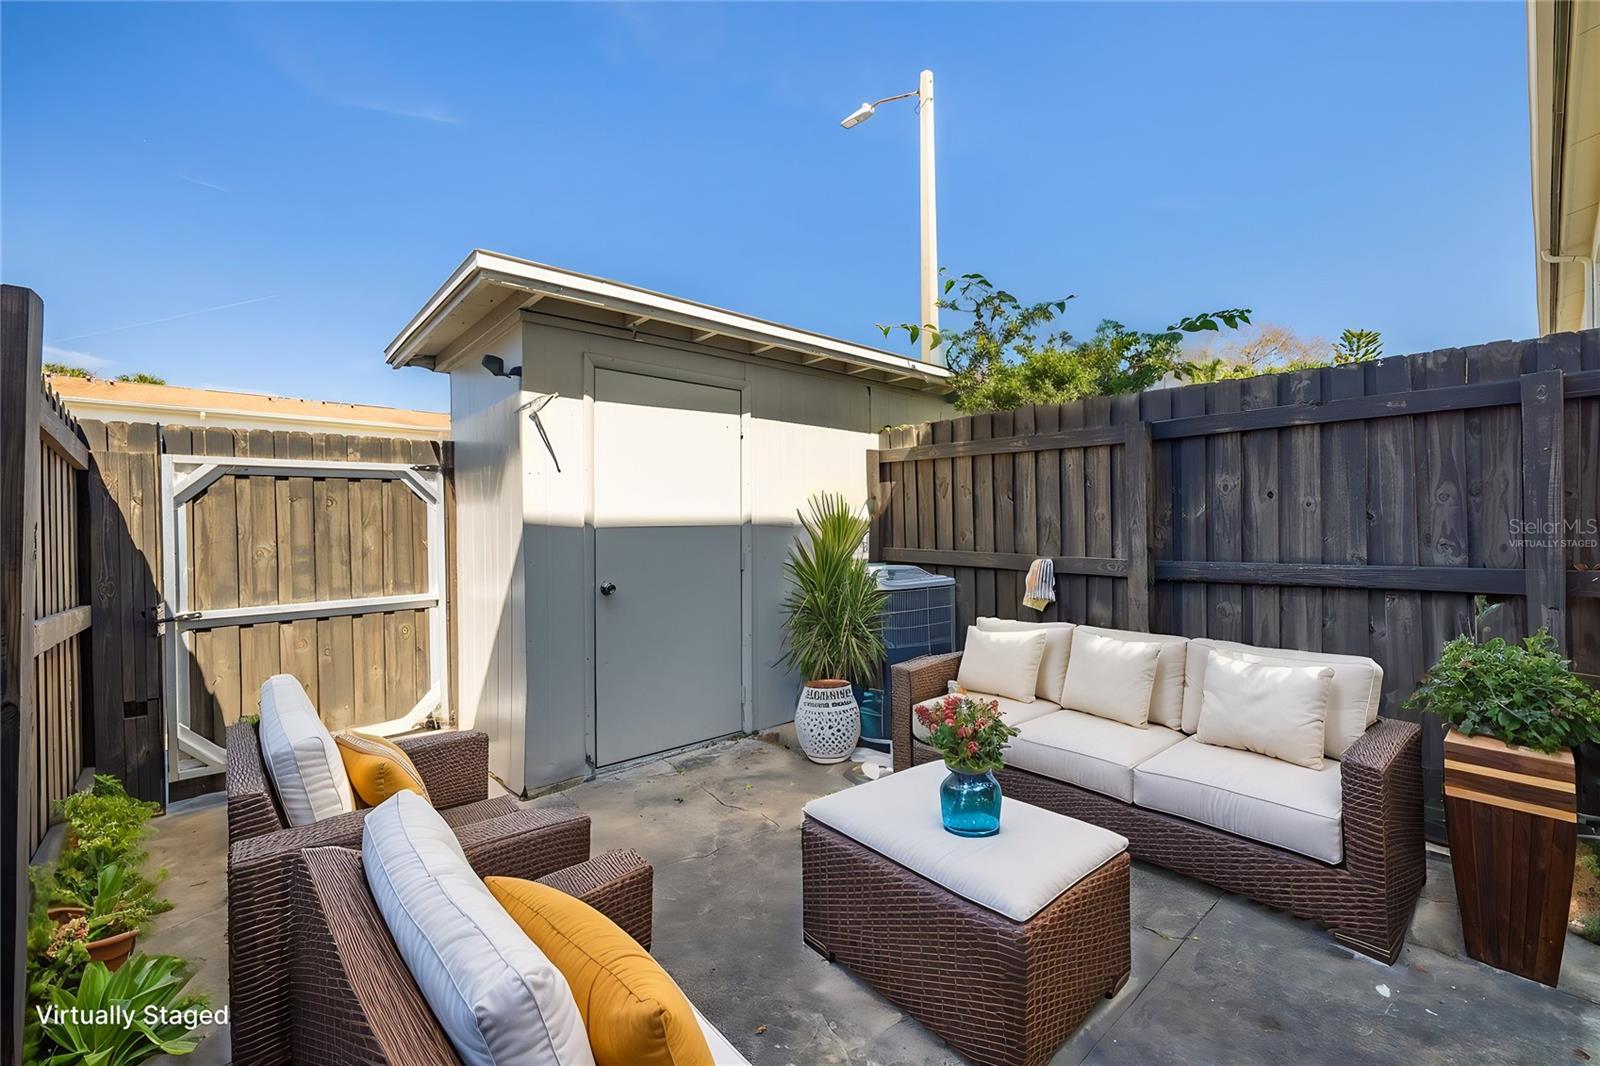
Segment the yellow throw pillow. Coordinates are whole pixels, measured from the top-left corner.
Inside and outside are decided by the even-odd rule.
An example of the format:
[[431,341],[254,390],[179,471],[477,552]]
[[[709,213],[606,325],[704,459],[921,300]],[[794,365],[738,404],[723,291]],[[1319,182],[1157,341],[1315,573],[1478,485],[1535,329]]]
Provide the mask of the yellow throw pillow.
[[351,787],[365,806],[376,807],[399,791],[412,791],[429,800],[425,785],[415,765],[402,749],[385,738],[345,730],[334,735]]
[[590,905],[551,887],[516,878],[490,876],[484,880],[492,894],[566,978],[584,1020],[597,1066],[714,1066],[711,1051],[687,998],[660,965],[628,934]]

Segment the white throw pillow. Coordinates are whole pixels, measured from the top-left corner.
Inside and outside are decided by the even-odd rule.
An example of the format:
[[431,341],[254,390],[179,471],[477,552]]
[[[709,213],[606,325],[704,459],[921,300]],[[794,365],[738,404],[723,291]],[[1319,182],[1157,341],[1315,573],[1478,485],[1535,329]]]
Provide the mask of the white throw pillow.
[[290,826],[305,826],[354,809],[354,800],[343,760],[333,739],[297,678],[283,673],[266,679],[261,688],[258,736],[264,763]]
[[367,815],[362,848],[364,872],[372,895],[405,964],[462,1061],[470,1066],[593,1066],[594,1061],[583,1020],[567,980],[494,898],[470,865],[452,830],[426,800],[408,790],[394,795]]
[[1058,699],[1063,687],[1069,659],[1072,634],[1076,624],[1065,622],[1032,622],[979,616],[975,625],[981,630],[992,632],[1026,632],[1043,631],[1047,636],[1035,690],[1037,697],[1054,702]]
[[1251,662],[1224,652],[1211,651],[1204,673],[1201,708],[1195,739],[1200,743],[1246,750],[1316,770],[1323,768],[1325,722],[1334,671],[1328,666],[1290,666]]
[[1383,670],[1372,658],[1361,656],[1271,648],[1197,637],[1189,645],[1182,728],[1192,735],[1198,727],[1204,671],[1211,651],[1220,651],[1245,661],[1284,666],[1328,666],[1334,671],[1327,712],[1324,753],[1328,758],[1339,759],[1376,720],[1382,699]]
[[1090,634],[1132,642],[1156,644],[1160,647],[1148,721],[1172,729],[1181,728],[1183,717],[1185,679],[1184,672],[1189,638],[1174,635],[1086,626],[1079,626],[1074,635],[1074,639]]
[[1112,637],[1080,633],[1076,635],[1061,700],[1064,707],[1142,728],[1148,727],[1157,666],[1161,645],[1151,642],[1127,641]]
[[1035,699],[1037,681],[1047,639],[1044,631],[1022,632],[989,632],[972,625],[968,631],[956,682],[966,691],[988,693],[1028,703]]

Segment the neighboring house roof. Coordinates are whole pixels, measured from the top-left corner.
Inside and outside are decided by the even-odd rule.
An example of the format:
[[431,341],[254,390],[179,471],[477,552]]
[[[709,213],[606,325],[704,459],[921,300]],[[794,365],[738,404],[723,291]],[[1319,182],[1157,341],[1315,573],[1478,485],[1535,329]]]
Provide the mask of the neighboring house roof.
[[[1532,186],[1539,323],[1542,333],[1600,326],[1600,291],[1597,287],[1594,260],[1600,253],[1600,0],[1530,0],[1527,5]],[[1549,262],[1550,256],[1569,257],[1566,262]]]
[[128,421],[180,425],[205,424],[237,429],[295,430],[411,438],[440,439],[449,438],[449,418],[446,414],[369,405],[280,397],[263,394],[80,378],[66,375],[48,375],[49,382],[77,418],[107,421]]
[[609,327],[648,338],[719,348],[731,354],[772,359],[930,391],[949,392],[951,373],[947,368],[895,353],[617,282],[480,249],[472,252],[386,348],[387,361],[396,368],[410,365],[445,370],[472,353],[467,349],[504,328],[514,315],[528,309],[576,324]]

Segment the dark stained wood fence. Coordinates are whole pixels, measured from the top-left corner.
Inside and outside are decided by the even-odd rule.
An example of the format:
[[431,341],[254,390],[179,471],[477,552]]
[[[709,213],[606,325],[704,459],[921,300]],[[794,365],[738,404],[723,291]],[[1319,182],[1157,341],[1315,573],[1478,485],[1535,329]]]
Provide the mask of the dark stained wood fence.
[[86,718],[83,694],[92,684],[85,650],[91,612],[84,602],[83,518],[89,454],[79,428],[41,377],[43,306],[37,294],[23,287],[0,288],[0,738],[3,809],[3,889],[0,893],[4,968],[0,978],[6,1011],[0,1062],[15,1063],[20,1055],[22,957],[28,907],[27,866],[50,825],[55,805],[81,784],[94,756],[94,737]]
[[[160,608],[162,564],[159,473],[162,453],[441,465],[441,445],[437,442],[317,433],[90,422],[85,425],[100,478],[96,501],[95,610],[111,621],[97,650],[114,682],[96,693],[96,718],[118,726],[119,750],[107,753],[107,764],[149,798],[162,799],[165,766]],[[428,590],[426,505],[396,480],[226,475],[184,509],[190,552],[186,563],[193,610],[205,610],[419,593]],[[399,610],[362,615],[223,626],[197,631],[192,637],[189,723],[205,738],[222,745],[227,725],[258,711],[260,682],[278,672],[299,678],[331,729],[375,723],[403,716],[430,687],[429,633],[424,610]]]
[[[1492,602],[1482,628],[1513,639],[1545,625],[1564,641],[1580,672],[1600,676],[1600,330],[1393,358],[1371,363],[1034,407],[885,431],[867,467],[874,512],[872,558],[920,564],[955,577],[960,634],[976,615],[1071,621],[1374,657],[1385,668],[1383,715],[1416,718],[1401,706],[1444,643],[1473,626],[1475,595]],[[1022,578],[1033,557],[1055,558],[1058,600],[1041,613],[1021,606]],[[1442,732],[1431,722],[1424,751],[1430,833],[1442,839]]]

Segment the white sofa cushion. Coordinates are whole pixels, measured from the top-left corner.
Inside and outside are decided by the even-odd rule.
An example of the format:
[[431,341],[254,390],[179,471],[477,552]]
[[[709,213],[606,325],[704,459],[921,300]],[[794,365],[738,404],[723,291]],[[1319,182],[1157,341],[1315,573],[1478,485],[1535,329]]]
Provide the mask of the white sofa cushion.
[[969,626],[956,682],[968,692],[989,692],[1025,703],[1036,699],[1036,685],[1047,637],[1043,630],[1028,632],[992,632]]
[[270,677],[261,685],[259,735],[262,759],[290,826],[303,826],[356,809],[351,788],[339,749],[300,683],[293,675],[281,674]]
[[1172,729],[1181,728],[1184,702],[1185,666],[1189,638],[1173,635],[1121,630],[1081,625],[1074,631],[1074,644],[1086,635],[1108,636],[1127,641],[1154,643],[1161,646],[1152,693],[1148,721]]
[[1312,769],[1321,769],[1324,761],[1324,730],[1333,671],[1330,667],[1316,665],[1292,666],[1252,662],[1227,652],[1211,650],[1203,677],[1202,707],[1195,739],[1203,743],[1251,751]]
[[1319,771],[1249,752],[1202,744],[1192,736],[1145,761],[1134,769],[1134,802],[1142,807],[1167,813],[1333,864],[1342,860],[1341,783],[1339,762],[1328,759]]
[[364,871],[375,902],[410,973],[464,1064],[473,1066],[593,1066],[594,1061],[581,1013],[565,978],[490,893],[467,860],[452,830],[426,800],[407,790],[388,799],[367,815],[362,846]]
[[1035,690],[1039,698],[1054,702],[1059,699],[1064,683],[1069,660],[1072,636],[1076,624],[1065,622],[1032,622],[980,616],[975,623],[980,630],[995,632],[1022,632],[1043,631],[1047,636]]
[[1086,633],[1077,642],[1076,654],[1072,657],[1060,700],[1063,707],[1109,719],[1142,729],[1147,726],[1160,646],[1154,643],[1125,641],[1112,637]]
[[[998,714],[1005,723],[1014,726],[1038,717],[1055,712],[1060,709],[1055,703],[1038,698],[1029,704],[1010,699],[986,694],[968,692],[963,697],[986,702],[992,701],[998,703]],[[925,742],[930,734],[913,712],[911,723],[913,736]],[[946,696],[939,696],[922,702],[915,706],[932,708],[943,702]]]
[[1324,739],[1324,754],[1337,760],[1376,721],[1382,697],[1383,670],[1378,663],[1368,657],[1260,647],[1233,642],[1196,638],[1189,642],[1182,724],[1183,731],[1193,734],[1198,727],[1206,655],[1212,650],[1226,651],[1248,660],[1295,666],[1324,665],[1333,669]]
[[808,802],[804,814],[956,894],[1016,921],[1026,921],[1062,893],[1127,849],[1126,838],[1106,830],[1008,797],[1002,805],[1000,833],[985,838],[959,838],[942,828],[938,788],[948,772],[941,762],[924,764]]
[[719,1066],[750,1066],[748,1061],[727,1039],[718,1029],[714,1026],[691,1004],[695,1016],[711,1052],[712,1062]]
[[1007,765],[1046,776],[1128,802],[1134,800],[1133,769],[1143,761],[1185,739],[1182,732],[1155,725],[1142,729],[1072,710],[1063,710],[1023,722],[1020,734],[1010,740],[1004,757]]

